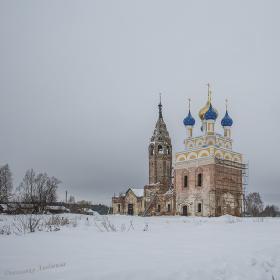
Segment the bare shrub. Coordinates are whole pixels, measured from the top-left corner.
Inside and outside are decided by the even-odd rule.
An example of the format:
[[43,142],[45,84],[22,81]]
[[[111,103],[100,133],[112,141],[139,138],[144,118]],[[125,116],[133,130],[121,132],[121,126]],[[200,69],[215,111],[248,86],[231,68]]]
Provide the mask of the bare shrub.
[[12,225],[14,229],[15,233],[22,234],[20,233],[26,234],[24,233],[29,233],[34,232],[39,229],[41,225],[40,226],[41,217],[37,215],[31,215],[25,215],[15,216]]
[[10,235],[12,233],[11,228],[11,226],[9,225],[4,225],[0,226],[0,235]]
[[124,224],[122,224],[120,230],[121,228],[121,232],[125,232],[126,230],[126,225]]
[[53,215],[53,217],[52,215],[48,221],[46,221],[46,225],[49,226],[62,226],[70,224],[70,222],[68,218],[57,216],[59,215]]
[[70,222],[68,218],[62,217],[58,215],[52,215],[44,224],[46,228],[50,231],[59,231],[61,226],[64,226],[70,224]]
[[132,219],[130,222],[130,225],[127,231],[134,230],[134,227]]
[[146,223],[144,227],[143,231],[149,231],[148,223]]
[[33,232],[38,231],[58,231],[64,226],[71,226],[76,227],[78,224],[78,222],[81,217],[77,217],[71,218],[58,215],[39,215],[32,214],[28,215],[18,215],[10,216],[10,218],[2,221],[0,224],[0,235],[18,234],[19,235]]
[[108,218],[109,217],[104,217],[103,221],[101,223],[104,228],[107,232],[113,231],[114,232],[118,231],[117,230],[114,224],[112,224]]
[[111,221],[107,218],[109,217],[102,217],[102,219],[99,218],[98,221],[95,217],[94,222],[94,223],[97,228],[100,232],[116,232],[117,230],[116,226],[110,222]]
[[[75,218],[71,220],[70,225],[71,223],[72,227],[75,227],[73,228],[77,227],[78,224],[78,217],[75,217]],[[80,220],[81,220],[81,216],[79,219]]]

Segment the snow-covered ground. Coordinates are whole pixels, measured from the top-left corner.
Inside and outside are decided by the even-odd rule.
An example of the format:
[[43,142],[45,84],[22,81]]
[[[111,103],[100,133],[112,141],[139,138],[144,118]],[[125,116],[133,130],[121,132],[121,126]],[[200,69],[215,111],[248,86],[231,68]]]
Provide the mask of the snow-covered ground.
[[[101,217],[65,214],[73,223],[62,227],[60,231],[30,233],[19,235],[0,235],[0,279],[41,279],[63,279],[67,280],[86,279],[92,280],[97,279],[177,279],[229,279],[272,280],[280,279],[280,218],[236,218],[228,216],[217,218],[167,217],[154,217],[108,216],[109,223]],[[12,216],[0,215],[0,225],[12,223]]]

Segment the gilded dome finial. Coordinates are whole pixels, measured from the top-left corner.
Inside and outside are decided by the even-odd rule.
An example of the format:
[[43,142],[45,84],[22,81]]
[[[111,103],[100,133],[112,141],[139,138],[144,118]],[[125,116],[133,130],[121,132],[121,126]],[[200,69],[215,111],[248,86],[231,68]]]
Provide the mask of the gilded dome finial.
[[[208,91],[208,99],[206,105],[204,107],[203,106],[199,112],[199,116],[201,120],[204,120],[204,116],[205,114],[208,110],[212,101],[212,93],[210,85],[210,83],[205,84],[207,85]],[[217,114],[218,116],[218,113],[216,109],[214,107],[213,109]]]
[[210,83],[207,83],[208,89],[208,100],[211,104],[211,95],[212,93],[210,87]]

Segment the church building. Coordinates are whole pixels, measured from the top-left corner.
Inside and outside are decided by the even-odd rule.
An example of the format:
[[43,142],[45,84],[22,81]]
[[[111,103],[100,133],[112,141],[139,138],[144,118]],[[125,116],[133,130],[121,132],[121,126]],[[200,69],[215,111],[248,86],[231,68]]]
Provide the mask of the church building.
[[152,137],[151,137],[148,149],[149,167],[149,184],[142,189],[129,188],[126,192],[112,198],[113,213],[136,215],[174,215],[176,207],[175,202],[175,194],[172,182],[172,145],[166,125],[163,119],[162,107],[161,100],[158,106],[158,117]]
[[113,213],[135,215],[173,215],[196,216],[218,216],[226,214],[240,216],[243,210],[244,180],[247,166],[243,162],[243,155],[234,151],[232,147],[231,129],[233,122],[228,112],[227,103],[225,114],[221,121],[223,135],[216,132],[216,123],[218,116],[218,111],[213,107],[210,88],[208,84],[208,99],[206,104],[199,112],[202,135],[193,137],[193,130],[196,122],[191,113],[189,99],[189,110],[187,116],[183,121],[186,131],[186,138],[184,142],[184,150],[175,154],[173,168],[172,163],[172,143],[166,125],[163,118],[161,101],[158,106],[159,112],[158,119],[148,147],[149,169],[149,184],[140,189],[129,188],[126,192],[112,198]]

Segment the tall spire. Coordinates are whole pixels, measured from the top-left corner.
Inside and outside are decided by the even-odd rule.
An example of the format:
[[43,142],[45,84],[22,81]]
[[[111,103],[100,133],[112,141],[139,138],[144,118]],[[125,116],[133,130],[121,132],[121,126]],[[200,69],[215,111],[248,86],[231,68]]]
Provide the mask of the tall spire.
[[163,118],[162,114],[162,110],[161,97],[161,95],[163,94],[159,93],[160,101],[158,106],[159,108],[159,118]]
[[157,120],[154,132],[152,138],[151,142],[157,141],[162,141],[162,140],[164,137],[169,138],[169,136],[162,114],[162,107],[161,98],[161,94],[159,94],[160,99],[159,102],[158,106],[159,110],[159,116]]
[[161,183],[160,190],[165,193],[171,185],[172,158],[172,148],[171,141],[166,125],[162,116],[162,111],[161,92],[159,95],[159,101],[158,106],[159,112],[159,116],[156,122],[155,128],[152,136],[150,140],[149,149],[149,184],[155,184],[159,182]]

